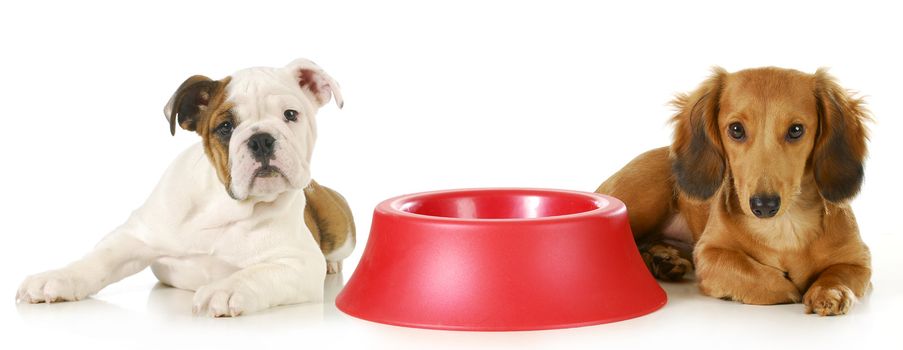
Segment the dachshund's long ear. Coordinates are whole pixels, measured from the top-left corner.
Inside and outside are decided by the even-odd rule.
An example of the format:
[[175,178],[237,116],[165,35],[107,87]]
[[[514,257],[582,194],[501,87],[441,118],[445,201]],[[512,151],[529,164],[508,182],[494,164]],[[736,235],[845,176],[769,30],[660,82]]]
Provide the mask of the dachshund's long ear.
[[869,119],[867,110],[863,106],[863,99],[856,98],[837,84],[834,78],[824,69],[819,69],[815,74],[815,95],[819,123],[812,155],[812,163],[815,180],[822,197],[831,202],[841,202],[851,198],[859,192],[864,174],[863,165],[867,151],[866,147],[867,133],[864,122]]
[[674,138],[671,148],[672,168],[678,187],[689,196],[699,199],[707,199],[714,195],[724,181],[725,159],[723,155],[719,129],[717,121],[719,110],[719,101],[727,72],[723,68],[715,67],[712,76],[702,83],[697,90],[689,94],[679,94],[672,103],[678,111],[672,120],[675,125]]

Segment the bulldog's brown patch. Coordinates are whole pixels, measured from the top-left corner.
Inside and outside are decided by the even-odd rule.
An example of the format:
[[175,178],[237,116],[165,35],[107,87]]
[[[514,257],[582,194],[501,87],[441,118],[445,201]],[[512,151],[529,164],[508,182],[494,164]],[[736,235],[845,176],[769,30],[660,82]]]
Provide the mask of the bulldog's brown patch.
[[172,133],[177,122],[185,130],[197,132],[202,138],[206,155],[216,170],[218,176],[231,196],[231,178],[229,156],[229,143],[231,136],[231,132],[224,132],[224,124],[231,123],[231,129],[237,128],[238,120],[232,113],[233,104],[226,99],[226,88],[232,78],[230,77],[215,81],[203,76],[193,76],[185,81],[177,90],[170,101],[170,120]]
[[304,189],[306,204],[304,215],[305,222],[324,254],[327,255],[345,245],[347,240],[355,240],[355,227],[351,211],[347,202],[342,195],[327,187],[319,184],[312,179],[310,185]]
[[231,137],[231,133],[226,136],[219,134],[219,128],[225,123],[231,123],[233,129],[238,126],[238,121],[231,111],[233,104],[226,101],[225,94],[225,86],[228,82],[228,77],[223,83],[217,94],[212,96],[211,107],[208,117],[202,119],[197,130],[198,134],[202,136],[205,152],[217,172],[219,178],[231,195],[231,177],[229,157],[229,144]]

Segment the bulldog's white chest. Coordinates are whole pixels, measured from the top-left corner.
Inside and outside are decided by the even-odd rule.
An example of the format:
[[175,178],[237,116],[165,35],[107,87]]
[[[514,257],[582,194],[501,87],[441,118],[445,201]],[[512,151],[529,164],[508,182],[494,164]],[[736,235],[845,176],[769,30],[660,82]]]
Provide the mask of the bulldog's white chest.
[[303,221],[305,198],[302,191],[288,191],[274,197],[256,201],[238,201],[229,197],[206,160],[200,146],[194,146],[176,159],[144,206],[135,212],[130,223],[140,229],[142,239],[157,250],[161,256],[152,266],[154,272],[163,282],[181,288],[192,289],[228,275],[235,271],[263,261],[295,256],[311,256],[316,259],[322,259],[320,251]]

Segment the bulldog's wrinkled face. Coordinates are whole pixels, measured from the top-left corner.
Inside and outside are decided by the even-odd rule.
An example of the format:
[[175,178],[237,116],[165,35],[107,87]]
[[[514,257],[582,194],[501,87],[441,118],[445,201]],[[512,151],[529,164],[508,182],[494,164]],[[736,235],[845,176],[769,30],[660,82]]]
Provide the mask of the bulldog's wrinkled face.
[[319,108],[327,103],[333,96],[341,109],[343,102],[336,82],[312,62],[300,58],[283,68],[252,68],[241,70],[226,78],[217,81],[201,76],[194,76],[186,80],[164,108],[174,134],[176,121],[184,129],[197,132],[202,137],[205,151],[229,195],[234,199],[242,200],[254,197],[268,197],[288,190],[305,188],[310,182],[310,162],[316,137],[315,116]]

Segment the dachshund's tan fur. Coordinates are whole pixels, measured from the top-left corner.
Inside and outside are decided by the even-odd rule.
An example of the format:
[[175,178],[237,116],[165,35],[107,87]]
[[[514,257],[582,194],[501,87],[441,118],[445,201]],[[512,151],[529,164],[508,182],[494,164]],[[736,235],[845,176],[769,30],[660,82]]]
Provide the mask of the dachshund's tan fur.
[[[643,153],[606,181],[596,191],[620,198],[627,205],[631,227],[650,270],[660,279],[679,280],[691,267],[689,254],[682,255],[667,241],[681,231],[693,245],[692,256],[700,289],[706,295],[753,304],[804,303],[807,311],[824,315],[845,314],[857,297],[863,297],[870,285],[870,253],[860,237],[854,215],[847,201],[858,193],[862,179],[867,137],[864,123],[868,118],[861,101],[840,87],[823,69],[813,74],[778,68],[751,69],[730,73],[716,67],[712,76],[693,93],[678,96],[673,103],[678,111],[674,117],[675,131],[672,145]],[[750,199],[765,194],[780,197],[780,205],[773,217],[761,218],[754,214]],[[746,132],[741,140],[731,136],[731,125],[738,122]],[[787,131],[794,124],[803,127],[802,136],[793,139]]]

